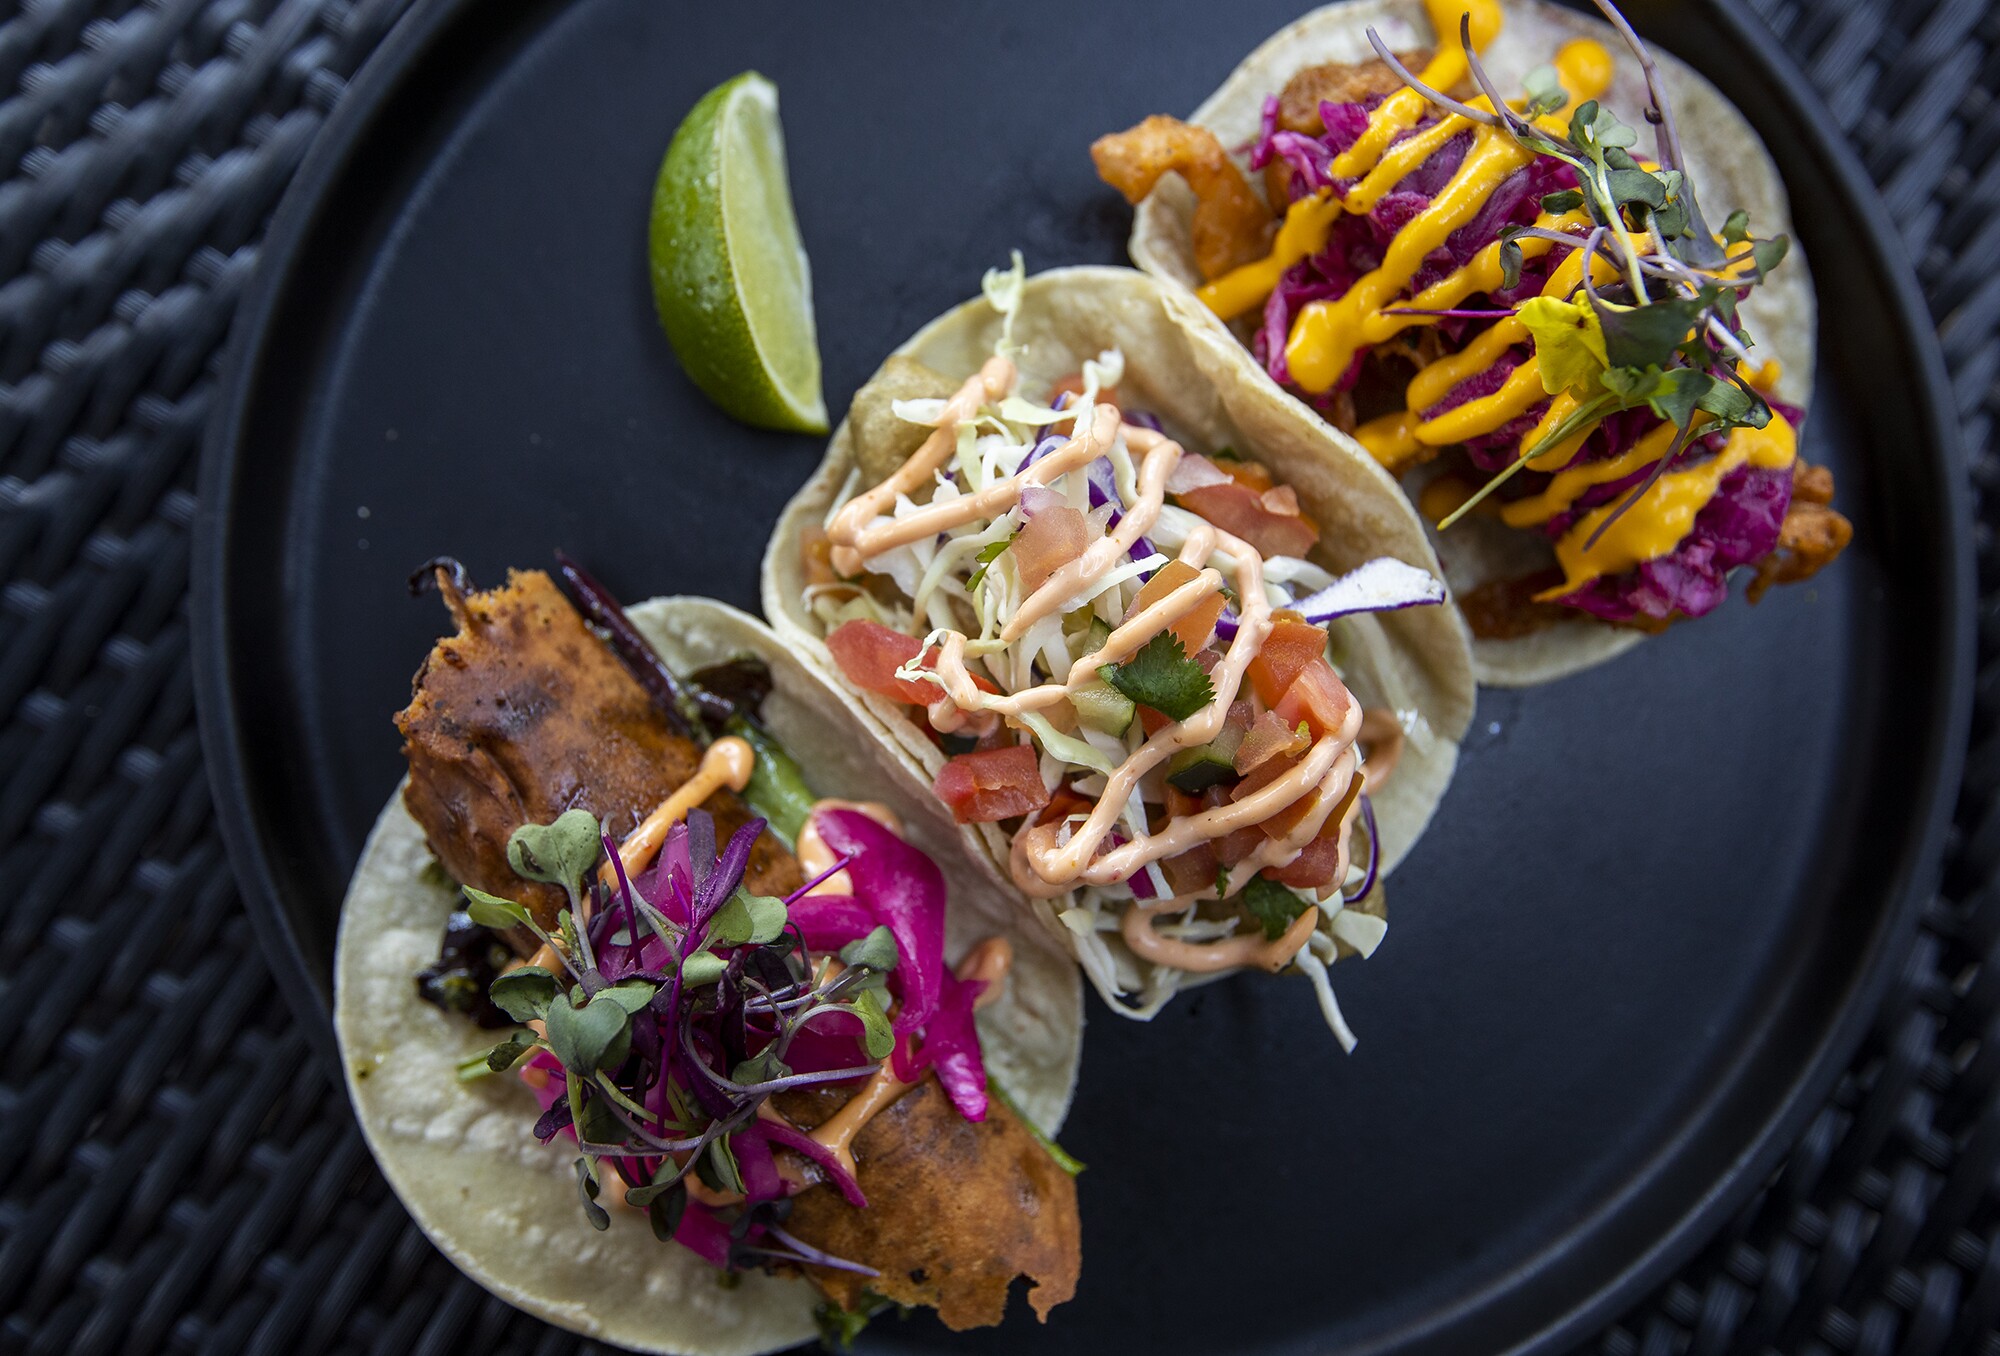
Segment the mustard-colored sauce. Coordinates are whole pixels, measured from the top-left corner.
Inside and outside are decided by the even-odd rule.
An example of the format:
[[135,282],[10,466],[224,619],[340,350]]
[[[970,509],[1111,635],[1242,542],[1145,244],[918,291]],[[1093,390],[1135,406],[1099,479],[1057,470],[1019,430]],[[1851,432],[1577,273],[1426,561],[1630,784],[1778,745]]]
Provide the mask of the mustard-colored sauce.
[[1743,464],[1777,470],[1791,465],[1796,455],[1795,433],[1789,423],[1775,412],[1764,429],[1733,429],[1723,451],[1704,463],[1663,474],[1641,502],[1618,519],[1588,552],[1583,546],[1617,506],[1608,504],[1587,513],[1555,544],[1557,558],[1565,573],[1565,582],[1536,596],[1545,601],[1567,594],[1601,576],[1619,573],[1667,554],[1688,534],[1698,513],[1713,498],[1723,478]]

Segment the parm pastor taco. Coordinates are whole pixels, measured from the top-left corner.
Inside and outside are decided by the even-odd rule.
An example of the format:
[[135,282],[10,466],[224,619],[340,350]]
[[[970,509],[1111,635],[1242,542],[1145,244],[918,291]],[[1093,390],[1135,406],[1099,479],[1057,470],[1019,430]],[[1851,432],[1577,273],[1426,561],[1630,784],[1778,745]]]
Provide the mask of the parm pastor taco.
[[[1186,122],[1158,115],[1092,146],[1099,174],[1137,205],[1130,255],[1141,268],[1185,285],[1232,328],[1257,366],[1394,473],[1441,533],[1436,548],[1473,631],[1482,682],[1538,683],[1604,660],[1675,621],[1705,615],[1726,598],[1731,570],[1749,567],[1753,602],[1773,583],[1806,579],[1844,549],[1852,529],[1831,507],[1832,475],[1801,460],[1796,443],[1813,373],[1815,302],[1803,259],[1787,253],[1788,208],[1779,173],[1747,122],[1710,84],[1671,56],[1649,53],[1605,0],[1606,24],[1544,0],[1348,0],[1309,13],[1262,44]],[[1638,143],[1652,122],[1653,159]]]
[[1038,1315],[1074,1294],[1080,1260],[1074,1165],[1048,1138],[1066,1113],[1079,1057],[1082,989],[1066,953],[1017,921],[1015,903],[968,862],[948,816],[885,772],[886,752],[853,706],[750,617],[705,599],[661,598],[624,612],[582,573],[566,565],[606,643],[544,573],[513,573],[505,587],[478,593],[454,564],[435,572],[458,629],[430,652],[400,717],[410,776],[379,819],[345,899],[337,952],[336,1025],[355,1109],[383,1172],[424,1230],[461,1268],[503,1299],[569,1329],[640,1351],[724,1355],[784,1349],[821,1331],[844,1339],[883,1306],[930,1306],[954,1329],[998,1322],[1017,1275]]
[[765,561],[764,607],[779,631],[865,702],[912,778],[949,807],[974,845],[1069,945],[1109,1005],[1131,1016],[1152,1016],[1182,985],[1238,968],[1296,969],[1311,977],[1334,1031],[1351,1042],[1326,978],[1336,955],[1372,952],[1384,930],[1378,882],[1421,834],[1449,779],[1474,697],[1467,637],[1444,597],[1421,526],[1378,467],[1333,448],[1319,420],[1245,369],[1223,327],[1178,290],[1129,269],[1069,268],[1027,278],[1015,267],[987,275],[985,294],[925,327],[859,393],[820,470],[783,513]]

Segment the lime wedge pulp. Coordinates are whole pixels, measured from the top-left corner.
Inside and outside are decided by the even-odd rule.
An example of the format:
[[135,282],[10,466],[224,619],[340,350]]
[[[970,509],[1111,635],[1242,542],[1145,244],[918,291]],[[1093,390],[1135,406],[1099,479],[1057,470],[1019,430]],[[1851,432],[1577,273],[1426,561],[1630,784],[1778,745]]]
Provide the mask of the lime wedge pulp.
[[726,81],[701,98],[677,129],[663,161],[655,189],[650,222],[650,270],[658,315],[684,369],[697,386],[729,414],[755,426],[814,433],[827,432],[807,260],[789,192],[776,86],[752,70]]

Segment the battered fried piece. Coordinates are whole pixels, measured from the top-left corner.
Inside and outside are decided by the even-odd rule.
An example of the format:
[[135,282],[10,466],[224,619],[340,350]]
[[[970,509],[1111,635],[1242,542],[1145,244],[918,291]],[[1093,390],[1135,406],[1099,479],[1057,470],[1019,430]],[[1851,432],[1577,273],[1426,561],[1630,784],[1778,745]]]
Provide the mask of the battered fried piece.
[[[853,1210],[831,1186],[812,1187],[795,1198],[787,1229],[815,1247],[877,1269],[875,1278],[822,1268],[807,1268],[812,1279],[834,1301],[851,1310],[867,1290],[901,1304],[935,1307],[945,1325],[956,1331],[1001,1322],[1011,1282],[1018,1274],[1033,1282],[1027,1299],[1039,1318],[1074,1295],[1080,1267],[1080,1227],[1074,1182],[1003,1103],[993,1098],[984,1123],[965,1122],[933,1075],[868,1122],[855,1141],[859,1184],[869,1208]],[[781,1109],[804,1129],[814,1127],[845,1099],[838,1093],[784,1097]]]
[[1192,241],[1197,267],[1207,280],[1265,256],[1276,224],[1271,210],[1252,188],[1212,131],[1162,115],[1153,115],[1128,131],[1101,136],[1091,147],[1091,156],[1101,178],[1135,205],[1149,194],[1164,173],[1179,173],[1198,199],[1192,219]]
[[[565,898],[559,887],[522,880],[507,864],[507,839],[523,823],[548,823],[569,808],[587,808],[621,838],[693,774],[702,756],[696,744],[671,730],[647,695],[544,572],[511,572],[504,588],[464,595],[440,573],[440,585],[459,631],[437,643],[414,678],[412,701],[396,718],[410,770],[404,801],[448,874],[457,882],[526,903],[542,927],[552,932]],[[767,835],[753,852],[746,879],[755,892],[784,896],[801,882],[797,862]],[[724,839],[750,817],[739,798],[723,789],[705,803]],[[523,928],[508,938],[525,955],[539,944]]]
[[1852,539],[1852,524],[1830,506],[1835,485],[1830,469],[1794,461],[1793,497],[1781,526],[1777,547],[1757,562],[1756,573],[1746,594],[1754,605],[1773,584],[1798,582],[1809,578],[1834,560]]
[[[1325,132],[1320,103],[1357,103],[1394,93],[1403,82],[1386,63],[1376,58],[1357,63],[1328,62],[1304,68],[1294,74],[1280,94],[1278,124],[1281,129],[1318,136]],[[1290,167],[1281,159],[1274,159],[1262,172],[1266,196],[1276,211],[1283,212],[1289,204]],[[1421,70],[1430,60],[1429,48],[1396,54],[1411,71]]]
[[[1374,58],[1358,63],[1329,62],[1306,67],[1293,74],[1280,94],[1279,125],[1286,130],[1318,136],[1326,131],[1320,110],[1321,103],[1359,103],[1375,97],[1385,97],[1403,87],[1403,82],[1386,62]],[[1409,70],[1420,71],[1429,62],[1430,52],[1426,49],[1395,54]]]

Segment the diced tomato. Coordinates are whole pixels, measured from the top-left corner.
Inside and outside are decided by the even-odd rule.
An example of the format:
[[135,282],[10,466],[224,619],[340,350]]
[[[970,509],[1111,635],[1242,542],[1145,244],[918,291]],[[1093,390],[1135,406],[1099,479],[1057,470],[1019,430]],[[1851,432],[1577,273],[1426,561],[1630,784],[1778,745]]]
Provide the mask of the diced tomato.
[[1294,759],[1303,755],[1310,746],[1310,738],[1300,734],[1296,723],[1289,724],[1273,711],[1265,711],[1257,719],[1238,747],[1234,761],[1235,770],[1241,775],[1250,773],[1274,756]]
[[[1256,827],[1266,838],[1280,838],[1289,834],[1312,813],[1319,803],[1320,791],[1316,785],[1304,795],[1259,822]],[[1232,801],[1241,801],[1266,788],[1281,777],[1297,768],[1299,760],[1272,756],[1234,787]]]
[[1318,527],[1299,510],[1295,491],[1284,485],[1260,492],[1232,478],[1224,483],[1199,486],[1175,495],[1181,505],[1223,530],[1247,541],[1264,556],[1305,557],[1319,539]]
[[1318,659],[1304,668],[1293,681],[1275,708],[1278,715],[1293,726],[1303,719],[1316,739],[1340,730],[1354,704],[1354,700],[1332,668],[1324,659]]
[[1233,868],[1260,845],[1265,837],[1259,828],[1253,826],[1233,831],[1214,842],[1223,865]]
[[1257,655],[1253,657],[1246,671],[1254,691],[1267,708],[1274,707],[1308,664],[1324,659],[1328,642],[1327,630],[1308,623],[1294,611],[1275,614],[1273,628]]
[[942,694],[937,685],[895,678],[895,671],[919,655],[922,642],[874,620],[856,619],[845,622],[828,635],[826,644],[845,677],[858,688],[924,706]]
[[1215,886],[1220,862],[1213,844],[1204,842],[1180,854],[1161,860],[1158,864],[1172,894],[1176,896],[1185,896]]
[[[1167,628],[1181,643],[1185,653],[1191,656],[1203,649],[1212,635],[1225,602],[1221,592],[1211,594]],[[1128,620],[1161,598],[1197,578],[1199,572],[1184,562],[1175,559],[1160,568],[1142,587],[1127,615]]]
[[951,810],[958,823],[990,823],[1024,815],[1049,803],[1052,795],[1042,781],[1037,754],[1031,745],[1020,744],[963,754],[951,758],[939,772],[933,790]]
[[1148,737],[1175,723],[1171,718],[1147,705],[1139,704],[1136,711],[1143,730]]
[[1067,504],[1042,508],[1022,527],[1010,546],[1025,594],[1031,594],[1060,569],[1082,555],[1092,540],[1090,525],[1083,513]]
[[[844,623],[827,636],[826,644],[845,677],[858,688],[924,707],[945,695],[940,684],[896,678],[896,670],[917,657],[922,642],[873,620],[855,619]],[[974,686],[985,692],[998,693],[997,685],[977,674],[969,674]],[[934,646],[926,657],[933,660],[938,652]]]
[[1312,841],[1294,861],[1281,867],[1267,868],[1262,874],[1279,883],[1298,888],[1319,888],[1333,883],[1340,868],[1340,842],[1337,832],[1331,835],[1324,833]]

